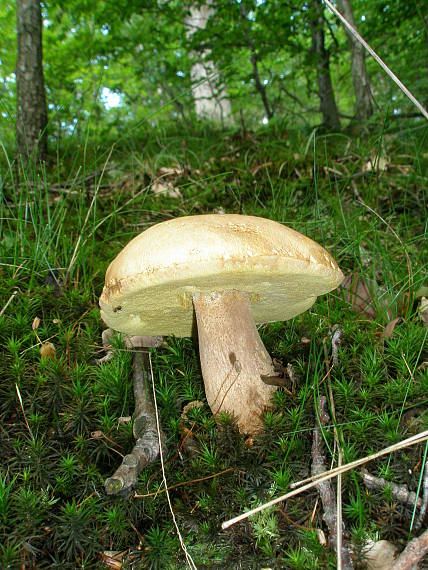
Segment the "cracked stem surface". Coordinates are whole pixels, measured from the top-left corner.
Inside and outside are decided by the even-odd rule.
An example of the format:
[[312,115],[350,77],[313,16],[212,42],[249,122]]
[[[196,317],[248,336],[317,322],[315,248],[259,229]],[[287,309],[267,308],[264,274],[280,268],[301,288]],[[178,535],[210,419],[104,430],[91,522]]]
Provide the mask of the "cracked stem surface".
[[233,290],[220,293],[193,294],[193,304],[195,309],[198,332],[200,359],[207,400],[214,415],[224,411],[234,415],[242,433],[255,434],[263,430],[263,413],[270,407],[272,395],[277,388],[263,382],[261,376],[276,376],[271,358],[263,344],[255,324],[248,294]]

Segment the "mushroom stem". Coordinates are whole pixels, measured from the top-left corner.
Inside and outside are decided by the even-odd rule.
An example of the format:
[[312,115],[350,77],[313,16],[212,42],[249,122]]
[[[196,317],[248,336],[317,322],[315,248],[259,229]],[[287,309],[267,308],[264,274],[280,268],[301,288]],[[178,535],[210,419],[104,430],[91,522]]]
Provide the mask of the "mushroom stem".
[[198,331],[201,367],[204,380],[207,401],[214,415],[224,411],[234,415],[241,433],[255,434],[263,429],[263,413],[271,404],[271,397],[277,388],[264,382],[261,377],[276,376],[270,356],[265,348],[257,330],[252,313],[249,294],[233,290],[224,292],[211,292],[207,294],[194,294],[193,299]]

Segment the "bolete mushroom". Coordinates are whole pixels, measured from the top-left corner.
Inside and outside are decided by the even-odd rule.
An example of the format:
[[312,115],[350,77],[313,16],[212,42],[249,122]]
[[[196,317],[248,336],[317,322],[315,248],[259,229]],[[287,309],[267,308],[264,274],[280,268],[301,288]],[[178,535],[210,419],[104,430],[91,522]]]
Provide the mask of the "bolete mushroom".
[[132,240],[109,266],[100,302],[101,316],[110,328],[132,335],[189,337],[197,325],[201,366],[207,399],[213,414],[225,411],[235,415],[241,433],[254,434],[262,430],[264,413],[276,388],[265,381],[276,374],[272,361],[260,338],[256,324],[288,320],[308,309],[320,295],[335,289],[344,277],[331,255],[317,243],[280,223],[258,217],[230,214],[213,214],[177,218],[152,226]]

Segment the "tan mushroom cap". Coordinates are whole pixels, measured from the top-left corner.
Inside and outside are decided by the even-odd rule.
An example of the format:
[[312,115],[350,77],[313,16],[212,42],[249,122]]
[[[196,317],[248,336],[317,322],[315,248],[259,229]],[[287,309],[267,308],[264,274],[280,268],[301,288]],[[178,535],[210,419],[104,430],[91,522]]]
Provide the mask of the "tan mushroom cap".
[[308,309],[315,301],[317,296],[335,289],[342,281],[343,275],[337,264],[328,252],[318,244],[305,236],[277,222],[258,217],[230,214],[214,214],[177,218],[152,226],[132,240],[118,255],[107,270],[105,284],[100,300],[101,316],[109,327],[131,335],[160,335],[191,336],[194,317],[192,297],[195,293],[221,292],[235,290],[249,294],[255,322],[260,323],[288,320]]

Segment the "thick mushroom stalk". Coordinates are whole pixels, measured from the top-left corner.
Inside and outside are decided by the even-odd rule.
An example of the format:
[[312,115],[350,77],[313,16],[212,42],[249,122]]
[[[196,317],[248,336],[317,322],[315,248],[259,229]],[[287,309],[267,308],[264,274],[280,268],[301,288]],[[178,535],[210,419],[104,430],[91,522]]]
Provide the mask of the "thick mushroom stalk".
[[213,292],[206,294],[194,294],[193,299],[197,323],[201,366],[208,403],[214,415],[224,411],[234,415],[242,433],[255,434],[263,429],[263,413],[271,404],[271,398],[277,387],[266,384],[261,377],[275,376],[273,364],[270,356],[263,344],[256,327],[251,308],[249,294],[234,290],[223,292]]

